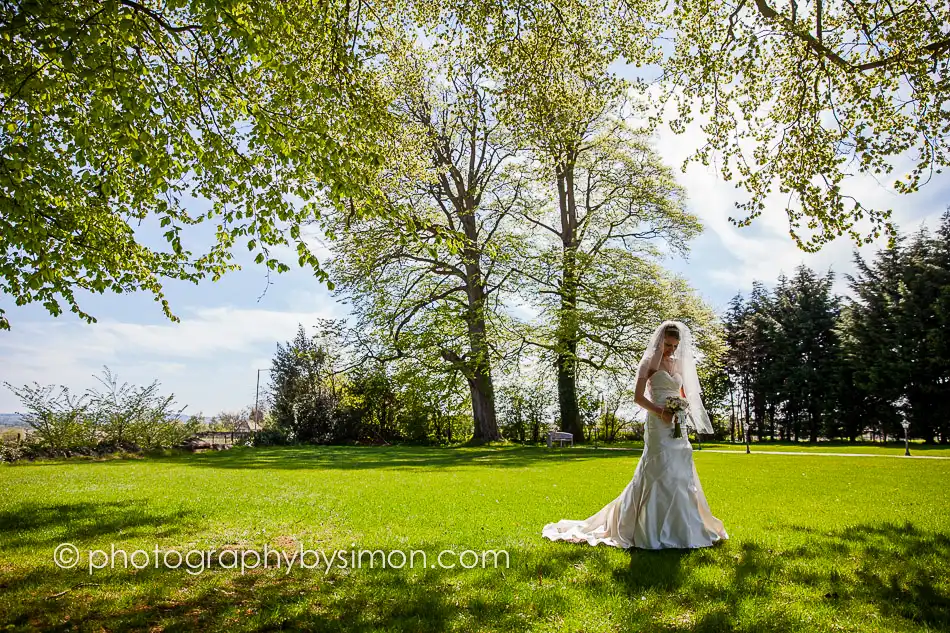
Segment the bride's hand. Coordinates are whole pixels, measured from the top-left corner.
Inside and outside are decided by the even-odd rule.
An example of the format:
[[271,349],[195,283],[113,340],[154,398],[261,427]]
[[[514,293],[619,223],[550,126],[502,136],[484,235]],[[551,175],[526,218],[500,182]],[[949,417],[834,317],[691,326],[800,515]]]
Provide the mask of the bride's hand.
[[672,411],[664,410],[660,415],[661,419],[665,422],[671,424],[673,423],[674,416]]

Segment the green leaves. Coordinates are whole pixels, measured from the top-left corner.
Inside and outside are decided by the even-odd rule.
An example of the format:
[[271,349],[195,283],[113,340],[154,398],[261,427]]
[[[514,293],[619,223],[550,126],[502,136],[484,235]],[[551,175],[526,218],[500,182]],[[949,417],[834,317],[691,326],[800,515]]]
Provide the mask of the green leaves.
[[[85,319],[72,290],[149,291],[162,301],[161,280],[217,278],[232,266],[229,253],[237,238],[252,251],[284,246],[295,248],[297,263],[324,277],[298,226],[316,220],[327,207],[386,217],[389,211],[383,199],[395,173],[412,179],[434,177],[418,159],[428,136],[417,122],[402,135],[390,133],[404,122],[392,104],[394,97],[431,89],[427,63],[469,56],[492,76],[486,94],[501,103],[497,116],[521,143],[537,147],[553,166],[579,149],[575,122],[594,115],[631,86],[612,71],[619,56],[635,67],[664,64],[659,106],[675,99],[674,131],[685,132],[698,104],[709,141],[689,158],[707,164],[715,157],[722,175],[750,193],[735,224],[746,225],[764,211],[766,197],[776,189],[789,195],[790,236],[807,251],[845,233],[860,242],[895,233],[889,210],[872,209],[847,195],[849,173],[893,174],[896,192],[915,193],[948,162],[947,113],[950,6],[895,0],[892,17],[882,17],[865,1],[824,7],[822,38],[813,37],[813,4],[801,4],[794,22],[787,3],[677,0],[667,12],[658,0],[530,1],[516,4],[483,1],[381,2],[372,21],[348,0],[245,0],[118,3],[69,0],[58,3],[12,3],[0,8],[0,86],[0,289],[20,305],[38,301],[58,312],[60,300]],[[216,243],[203,254],[190,254],[178,229],[163,231],[166,248],[144,247],[130,228],[154,217],[163,230],[227,216]],[[407,54],[420,26],[431,33],[432,51],[426,60]],[[213,210],[192,218],[185,199],[207,199]],[[659,38],[667,28],[675,38],[672,54],[666,56]],[[420,252],[430,258],[444,246],[434,240]],[[50,271],[38,285],[27,277],[37,269]],[[660,122],[654,111],[645,113],[652,127]],[[259,260],[280,272],[282,261]],[[894,167],[910,155],[910,168]],[[382,73],[385,63],[401,72]]]
[[[677,0],[667,19],[675,39],[675,50],[663,62],[662,96],[657,112],[673,99],[676,107],[670,129],[683,134],[696,106],[709,117],[700,124],[709,141],[686,159],[708,165],[714,156],[721,175],[749,193],[749,199],[737,206],[748,215],[730,222],[745,227],[762,211],[764,199],[776,189],[791,194],[786,210],[791,224],[790,235],[802,250],[813,251],[845,232],[858,244],[869,243],[883,231],[892,246],[896,231],[888,210],[870,209],[857,197],[849,197],[842,186],[852,175],[891,173],[896,165],[909,161],[909,171],[892,183],[895,191],[906,194],[917,191],[935,169],[948,165],[948,80],[950,5],[903,0],[889,4],[886,15],[873,2],[803,3],[771,1],[709,3],[705,0]],[[860,220],[870,221],[868,230],[856,228]]]
[[[374,135],[386,107],[372,75],[338,50],[352,40],[353,19],[344,0],[323,2],[326,11],[312,11],[310,1],[208,2],[202,0],[126,3],[71,0],[64,3],[17,3],[0,8],[0,31],[6,43],[0,61],[3,97],[0,120],[0,289],[20,305],[39,301],[53,314],[61,314],[60,301],[85,320],[93,320],[76,304],[75,288],[104,292],[150,291],[173,319],[162,293],[162,279],[216,279],[232,268],[230,250],[237,237],[248,237],[249,250],[304,244],[297,263],[322,271],[295,226],[315,218],[310,202],[322,196],[358,195],[382,164]],[[217,217],[229,218],[206,253],[194,255],[185,247],[183,227]],[[167,248],[145,247],[130,227],[151,218],[162,231]],[[207,199],[213,210],[192,218],[183,200]],[[280,273],[290,268],[272,257],[266,265]],[[290,87],[299,84],[313,87],[308,93]],[[0,314],[0,328],[9,328],[9,321]]]

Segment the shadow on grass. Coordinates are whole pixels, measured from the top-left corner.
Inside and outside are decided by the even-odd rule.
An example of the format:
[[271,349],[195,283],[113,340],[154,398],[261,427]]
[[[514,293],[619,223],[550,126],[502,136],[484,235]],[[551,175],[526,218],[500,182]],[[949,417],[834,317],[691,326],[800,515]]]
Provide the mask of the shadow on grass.
[[[286,630],[375,632],[380,630],[399,631],[493,630],[515,632],[533,629],[538,619],[559,615],[566,603],[564,590],[556,588],[548,577],[558,578],[574,565],[585,560],[590,553],[578,548],[539,558],[538,551],[510,550],[511,566],[506,569],[369,569],[293,570],[288,574],[277,570],[232,571],[215,568],[191,577],[186,572],[146,568],[136,572],[88,574],[55,569],[29,570],[19,574],[0,573],[0,612],[9,614],[0,624],[16,630],[71,630],[78,620],[91,630],[141,630],[152,626],[164,630],[212,630],[245,631]],[[553,589],[529,605],[517,604],[514,589],[529,590],[534,578],[542,578],[539,586]],[[428,552],[430,566],[442,547],[428,542],[415,546]],[[135,598],[115,600],[116,594]]]
[[[148,461],[186,465],[198,468],[303,470],[318,469],[362,470],[367,469],[409,469],[454,468],[485,466],[522,468],[547,463],[604,459],[639,459],[639,451],[592,450],[577,448],[552,448],[528,446],[498,447],[453,447],[441,448],[418,446],[367,447],[363,446],[327,446],[250,447],[237,447],[230,450],[152,458]],[[100,465],[120,467],[131,462],[122,460],[95,462]]]
[[[813,547],[804,546],[790,552],[794,559],[836,558],[836,562],[828,574],[827,585],[830,590],[827,597],[835,601],[859,600],[876,604],[884,615],[903,619],[944,630],[950,630],[950,535],[924,532],[909,522],[902,525],[890,524],[853,526],[837,532],[823,533],[812,529],[797,527],[793,529],[806,534],[820,546]],[[797,570],[796,577],[799,582],[812,583],[825,580],[808,570]]]
[[[615,570],[609,579],[597,584],[600,591],[608,591],[618,583],[632,604],[660,596],[655,607],[657,617],[645,621],[633,614],[632,618],[656,631],[805,631],[824,630],[839,617],[849,617],[855,630],[950,630],[950,535],[921,531],[911,523],[899,524],[865,524],[823,532],[798,526],[786,528],[806,537],[807,544],[784,550],[773,550],[754,542],[726,541],[708,549],[652,551],[631,550],[629,567]],[[827,624],[820,621],[821,613],[832,614]]]
[[[293,570],[289,575],[277,570],[235,571],[213,569],[193,577],[181,571],[147,569],[94,576],[54,569],[13,570],[0,567],[0,609],[13,629],[65,630],[80,620],[90,629],[127,630],[156,626],[169,630],[447,631],[525,631],[552,624],[558,628],[595,630],[595,622],[611,622],[611,629],[663,631],[815,631],[842,617],[851,630],[946,630],[950,627],[949,576],[945,562],[950,556],[950,539],[945,535],[922,532],[912,525],[866,524],[827,533],[792,527],[809,538],[807,545],[775,552],[756,543],[728,541],[711,548],[686,551],[619,550],[566,543],[542,543],[508,549],[511,565],[506,569],[373,569]],[[414,544],[430,553],[430,564],[441,543]],[[48,596],[73,588],[59,597]]]
[[96,540],[103,536],[130,538],[145,536],[152,538],[162,538],[181,532],[192,518],[196,518],[196,511],[182,509],[171,512],[158,512],[144,500],[126,500],[119,502],[80,502],[49,504],[35,502],[21,503],[13,509],[0,512],[0,546],[7,550],[50,546],[51,553],[53,544],[70,542],[78,545],[85,542],[96,542],[98,548],[102,545]]

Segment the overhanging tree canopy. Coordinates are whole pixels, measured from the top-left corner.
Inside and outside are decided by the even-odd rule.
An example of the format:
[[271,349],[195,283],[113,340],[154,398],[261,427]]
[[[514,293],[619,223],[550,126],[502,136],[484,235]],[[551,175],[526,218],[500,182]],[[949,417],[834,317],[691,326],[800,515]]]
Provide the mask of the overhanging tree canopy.
[[[788,193],[789,233],[801,248],[811,251],[844,232],[864,243],[895,232],[889,210],[875,209],[842,189],[849,174],[896,175],[895,191],[914,193],[947,163],[950,4],[911,0],[725,0],[677,0],[669,6],[656,0],[518,0],[361,1],[357,0],[67,0],[55,2],[0,1],[0,290],[19,304],[41,302],[53,315],[62,312],[61,302],[88,320],[73,292],[149,290],[174,319],[162,293],[161,280],[215,278],[233,266],[230,250],[241,241],[273,270],[287,268],[271,251],[284,243],[297,247],[300,262],[323,274],[296,227],[315,210],[291,204],[291,195],[310,202],[325,192],[333,201],[360,194],[383,159],[372,132],[386,125],[387,98],[367,62],[390,44],[374,30],[401,14],[442,32],[463,25],[498,50],[515,49],[523,33],[540,28],[553,48],[570,49],[596,31],[596,54],[638,65],[663,63],[665,94],[679,100],[674,130],[684,131],[695,99],[712,119],[704,127],[709,139],[691,158],[705,162],[721,153],[721,174],[748,191],[741,226],[763,213],[768,192]],[[214,245],[197,257],[182,245],[183,227],[216,217]],[[146,246],[132,227],[141,221],[162,226],[167,249]],[[211,201],[211,216],[189,213],[182,202],[190,195]],[[672,54],[663,56],[659,36],[665,27],[676,42]],[[894,163],[899,158],[914,161],[906,173]],[[0,329],[10,327],[0,310]],[[868,233],[856,223],[870,220]]]
[[[950,79],[947,74],[950,57],[950,3],[913,0],[725,0],[676,0],[665,21],[675,34],[675,52],[664,61],[665,96],[677,100],[677,116],[672,129],[681,133],[692,117],[692,100],[698,100],[710,121],[703,125],[709,141],[689,158],[708,164],[714,152],[722,154],[721,173],[749,193],[749,201],[736,205],[749,215],[733,223],[744,227],[765,210],[765,196],[774,189],[788,194],[789,233],[803,251],[815,251],[845,231],[858,243],[870,243],[884,231],[892,245],[896,232],[888,209],[871,209],[866,202],[841,190],[848,177],[859,173],[892,177],[895,192],[912,194],[948,164],[947,140],[950,133]],[[908,173],[894,172],[901,157],[913,161]],[[863,219],[871,220],[871,229],[864,233],[854,224]]]
[[[288,266],[272,254],[273,246],[295,245],[300,265],[308,265],[325,278],[317,260],[299,234],[300,220],[313,212],[307,204],[293,204],[291,195],[306,203],[324,195],[335,201],[366,185],[365,174],[383,162],[372,142],[372,124],[386,115],[374,79],[360,61],[373,50],[368,29],[358,26],[358,11],[346,1],[139,0],[70,0],[63,2],[0,2],[0,290],[20,305],[40,301],[54,316],[62,313],[61,302],[90,322],[95,320],[80,307],[74,290],[123,292],[142,289],[152,292],[168,317],[175,319],[161,289],[165,277],[196,281],[234,268],[231,251],[236,242],[256,253],[256,261],[281,272]],[[214,243],[206,253],[194,256],[182,243],[183,227],[216,218]],[[147,246],[135,227],[143,223],[162,229],[166,248]],[[200,215],[186,208],[189,197],[208,199],[213,209]],[[9,329],[9,322],[0,309],[0,329]]]
[[[682,134],[696,115],[709,116],[702,126],[708,138],[687,160],[708,164],[716,158],[720,174],[748,193],[748,200],[736,205],[748,215],[732,222],[744,227],[765,210],[766,196],[773,191],[789,195],[786,206],[791,237],[802,250],[813,251],[845,232],[857,243],[869,243],[884,234],[892,241],[896,232],[889,209],[875,209],[866,198],[843,191],[849,177],[860,174],[891,178],[896,193],[913,193],[948,165],[950,29],[950,4],[915,0],[675,0],[669,3],[652,0],[521,0],[515,4],[490,0],[443,0],[429,4],[428,20],[444,22],[454,16],[504,51],[517,50],[525,35],[532,37],[540,28],[551,50],[590,48],[600,55],[638,67],[657,64],[662,68],[660,106],[672,100],[676,103],[671,129]],[[651,123],[660,124],[662,106]],[[906,170],[897,162],[912,161]]]

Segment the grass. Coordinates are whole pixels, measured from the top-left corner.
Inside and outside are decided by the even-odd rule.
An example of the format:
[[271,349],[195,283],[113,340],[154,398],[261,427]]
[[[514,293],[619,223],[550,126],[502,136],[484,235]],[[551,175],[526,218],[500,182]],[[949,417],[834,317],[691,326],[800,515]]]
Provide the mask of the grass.
[[[143,459],[0,465],[0,630],[144,630],[495,631],[939,631],[950,628],[950,491],[950,461],[824,457],[820,459],[696,452],[694,457],[714,514],[723,519],[731,539],[712,548],[689,551],[643,551],[550,542],[539,537],[542,525],[561,518],[587,518],[619,493],[632,475],[639,455],[633,452],[505,447],[439,449],[406,447],[318,447],[257,449]],[[510,567],[479,569],[292,569],[229,570],[217,566],[196,575],[161,568],[98,570],[56,568],[51,561],[55,546],[67,540],[81,549],[221,549],[306,548],[317,550],[423,549],[432,563],[439,550],[508,550]]]

